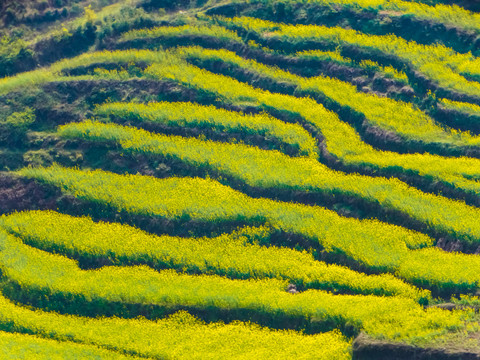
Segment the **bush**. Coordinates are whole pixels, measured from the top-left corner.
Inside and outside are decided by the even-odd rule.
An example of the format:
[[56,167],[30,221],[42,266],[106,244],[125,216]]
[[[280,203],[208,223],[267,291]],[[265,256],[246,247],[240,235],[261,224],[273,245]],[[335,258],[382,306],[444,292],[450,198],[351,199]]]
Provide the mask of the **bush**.
[[33,59],[34,52],[27,47],[27,43],[20,39],[16,39],[5,35],[0,41],[0,77],[7,76],[23,71],[31,69],[35,63]]
[[0,134],[1,132],[0,140],[8,142],[9,144],[13,144],[17,143],[23,139],[28,128],[35,122],[36,118],[33,109],[27,108],[22,112],[14,112],[4,120],[0,120]]

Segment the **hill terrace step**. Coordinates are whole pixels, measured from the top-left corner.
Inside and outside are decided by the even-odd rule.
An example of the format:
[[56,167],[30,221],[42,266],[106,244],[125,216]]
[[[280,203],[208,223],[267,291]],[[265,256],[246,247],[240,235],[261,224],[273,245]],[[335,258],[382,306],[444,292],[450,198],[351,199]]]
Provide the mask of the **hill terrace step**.
[[476,360],[480,359],[480,353],[461,350],[454,350],[446,348],[423,348],[405,344],[388,342],[374,339],[362,333],[353,341],[353,360],[383,360],[387,359],[392,360]]

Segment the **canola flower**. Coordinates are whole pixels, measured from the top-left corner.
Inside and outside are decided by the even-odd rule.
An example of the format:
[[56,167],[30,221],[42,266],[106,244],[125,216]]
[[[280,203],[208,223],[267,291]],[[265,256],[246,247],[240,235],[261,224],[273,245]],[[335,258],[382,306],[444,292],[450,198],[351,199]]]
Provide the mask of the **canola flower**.
[[[320,207],[286,203],[265,199],[254,199],[210,179],[188,178],[177,178],[157,179],[149,176],[131,175],[119,175],[102,171],[86,171],[64,168],[57,165],[47,168],[26,168],[19,171],[20,175],[58,186],[64,191],[79,198],[99,203],[108,204],[118,210],[134,214],[140,214],[176,220],[187,219],[219,223],[223,221],[266,222],[274,229],[300,235],[318,244],[328,252],[335,254],[342,254],[374,270],[393,273],[409,282],[438,288],[447,293],[473,291],[480,286],[480,278],[476,270],[480,265],[478,256],[445,252],[437,248],[431,248],[433,240],[426,235],[375,220],[360,220],[342,217],[334,212]],[[445,208],[439,204],[437,208]]]
[[[293,319],[292,327],[297,323],[313,332],[333,326],[343,328],[349,323],[357,330],[363,330],[373,336],[384,336],[388,338],[408,341],[416,337],[431,338],[462,329],[471,313],[461,311],[453,313],[440,309],[425,309],[412,299],[401,297],[380,297],[369,295],[335,295],[319,290],[310,290],[297,294],[286,293],[287,282],[274,279],[254,280],[233,280],[213,275],[188,275],[169,270],[157,272],[144,266],[124,267],[106,267],[96,270],[81,270],[75,261],[53,254],[29,247],[11,235],[0,232],[0,240],[3,250],[0,254],[0,267],[4,276],[21,288],[19,296],[26,295],[31,302],[30,290],[37,290],[44,299],[61,293],[63,300],[62,308],[70,303],[76,310],[87,306],[88,311],[103,311],[103,304],[116,303],[118,309],[120,303],[141,304],[160,307],[161,314],[184,308],[201,311],[208,309],[225,314],[231,313],[259,319],[268,319],[268,323],[283,326]],[[55,310],[54,298],[47,304]],[[93,302],[99,305],[88,306],[87,302]]]
[[263,40],[276,39],[292,43],[300,43],[308,40],[327,41],[339,46],[356,46],[372,52],[372,57],[375,57],[374,52],[380,52],[393,55],[438,83],[441,87],[480,98],[480,83],[468,80],[462,75],[475,76],[480,76],[480,60],[470,53],[465,54],[457,53],[453,49],[440,45],[424,45],[403,39],[392,34],[388,35],[368,35],[355,30],[317,25],[294,25],[282,24],[260,19],[246,17],[224,18],[219,17],[215,19],[220,25],[233,29],[238,28],[257,33]]
[[62,359],[69,360],[94,359],[117,360],[127,360],[140,359],[134,356],[125,355],[119,352],[103,349],[93,345],[79,344],[68,341],[57,341],[49,339],[43,339],[39,337],[26,334],[14,333],[9,333],[4,331],[0,331],[0,355],[3,360],[27,360],[31,359],[42,360],[58,360]]
[[387,295],[395,295],[409,297],[420,300],[429,298],[428,291],[417,289],[396,278],[389,274],[375,275],[368,275],[337,265],[314,260],[312,254],[283,247],[268,246],[273,230],[267,227],[245,227],[231,233],[212,238],[185,238],[169,236],[156,236],[126,225],[116,223],[94,222],[88,218],[80,218],[49,211],[31,211],[8,215],[0,218],[0,226],[10,233],[22,239],[25,243],[43,250],[89,261],[109,259],[116,265],[145,264],[157,269],[171,268],[188,273],[216,274],[235,279],[261,278],[275,278],[287,280],[303,288],[313,288],[358,294]]
[[218,322],[207,324],[184,311],[178,312],[164,319],[149,321],[141,318],[135,319],[124,319],[116,317],[106,318],[92,318],[67,315],[60,315],[56,313],[30,309],[16,305],[1,295],[0,300],[0,324],[4,327],[8,326],[11,331],[30,333],[41,337],[63,341],[67,340],[85,344],[94,344],[99,347],[119,352],[157,359],[172,357],[182,359],[203,359],[207,356],[212,359],[236,358],[241,359],[262,358],[283,359],[285,355],[308,359],[315,358],[323,360],[351,359],[351,342],[337,331],[307,336],[295,331],[279,331],[261,327],[255,324],[236,321],[228,324]]
[[96,107],[95,113],[99,115],[116,117],[125,120],[132,120],[139,123],[145,121],[179,127],[196,127],[201,129],[208,128],[219,131],[234,132],[240,132],[249,135],[260,135],[274,138],[283,143],[298,149],[299,155],[303,156],[318,157],[318,149],[315,141],[309,133],[299,125],[285,123],[265,113],[252,115],[248,115],[211,106],[204,106],[193,103],[181,102],[152,102],[145,104],[115,102],[102,104]]

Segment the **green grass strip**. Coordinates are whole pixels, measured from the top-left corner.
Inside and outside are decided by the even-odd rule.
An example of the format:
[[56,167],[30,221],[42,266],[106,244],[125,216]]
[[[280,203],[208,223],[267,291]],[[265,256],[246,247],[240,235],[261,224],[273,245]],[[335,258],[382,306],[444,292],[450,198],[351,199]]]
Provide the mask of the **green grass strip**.
[[316,142],[307,131],[297,124],[287,124],[264,113],[255,115],[247,115],[210,106],[204,106],[192,103],[180,102],[151,102],[147,104],[127,103],[107,103],[97,106],[95,114],[105,116],[112,116],[136,122],[141,122],[145,121],[164,124],[169,126],[184,127],[194,127],[212,129],[217,131],[240,132],[249,135],[260,135],[274,138],[297,149],[302,156],[318,157],[318,148]]
[[419,290],[388,274],[369,276],[343,267],[314,260],[311,254],[286,248],[266,247],[260,244],[268,244],[272,231],[266,227],[255,228],[247,227],[232,233],[213,238],[184,238],[168,236],[155,236],[129,226],[115,223],[94,222],[88,218],[80,218],[49,211],[31,211],[13,214],[0,218],[0,226],[32,246],[48,251],[91,260],[108,259],[117,265],[146,264],[156,269],[173,268],[177,270],[192,273],[215,274],[239,279],[256,278],[275,278],[288,280],[303,288],[313,288],[357,294],[390,295],[400,295],[417,299],[428,296],[428,292]]

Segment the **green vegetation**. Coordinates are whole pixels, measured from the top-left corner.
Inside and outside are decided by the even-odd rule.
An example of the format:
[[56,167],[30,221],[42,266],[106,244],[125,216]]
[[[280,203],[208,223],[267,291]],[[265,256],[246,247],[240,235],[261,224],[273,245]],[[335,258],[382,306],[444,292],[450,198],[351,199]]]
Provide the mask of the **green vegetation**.
[[0,65],[2,69],[0,72],[0,76],[15,73],[23,70],[24,64],[33,61],[32,56],[32,50],[27,48],[27,45],[25,41],[21,39],[14,39],[6,35],[4,35],[0,40]]
[[[331,170],[314,160],[290,158],[275,151],[268,152],[244,145],[219,143],[175,136],[155,135],[143,130],[133,129],[113,124],[106,124],[90,122],[65,125],[59,129],[59,134],[66,137],[93,140],[116,141],[127,151],[159,155],[180,160],[196,167],[206,167],[240,180],[253,187],[268,188],[288,188],[298,190],[323,192],[329,194],[341,193],[368,199],[375,203],[404,212],[416,220],[423,221],[434,232],[445,232],[472,242],[477,242],[480,237],[480,230],[476,225],[477,209],[460,202],[421,192],[398,181],[355,175],[348,175]],[[25,169],[21,174],[35,174],[35,169]]]
[[230,324],[216,323],[206,324],[185,312],[179,312],[165,319],[154,321],[142,319],[101,318],[97,319],[72,316],[63,316],[52,312],[34,311],[15,305],[2,296],[0,300],[0,327],[15,331],[33,334],[62,341],[68,340],[88,344],[94,343],[98,346],[121,352],[161,359],[174,356],[181,359],[202,359],[206,353],[212,360],[233,357],[249,359],[257,356],[281,359],[286,353],[294,356],[299,352],[306,359],[314,357],[320,359],[350,359],[350,343],[336,331],[307,336],[291,331],[275,331],[249,323],[235,322]]
[[416,298],[420,296],[428,296],[427,292],[418,290],[389,275],[368,276],[337,265],[330,265],[314,260],[311,254],[286,248],[266,247],[260,244],[269,244],[272,230],[264,227],[256,228],[247,227],[230,234],[225,234],[215,238],[185,238],[166,236],[154,236],[129,226],[115,223],[96,223],[87,218],[77,218],[53,212],[26,212],[10,215],[1,219],[1,226],[11,233],[23,239],[26,243],[50,252],[61,253],[93,264],[107,258],[116,265],[129,264],[146,264],[157,269],[172,268],[190,273],[216,274],[240,279],[257,278],[272,278],[287,279],[303,288],[316,288],[334,291],[363,294],[384,295],[399,295]]
[[479,353],[480,219],[480,15],[466,10],[480,7],[461,0],[298,0],[5,0],[0,10],[0,116],[0,358],[193,359],[334,359],[397,358],[464,357]]
[[5,120],[0,120],[0,132],[1,130],[0,139],[4,142],[10,144],[17,142],[21,142],[25,137],[25,135],[30,126],[35,122],[36,118],[34,111],[30,108],[26,108],[25,111],[19,112],[14,112],[8,116],[7,116]]
[[480,84],[474,81],[470,81],[460,74],[466,73],[476,77],[479,67],[478,60],[471,53],[465,54],[460,54],[442,45],[422,45],[412,41],[407,41],[394,35],[367,35],[354,30],[350,30],[339,27],[331,27],[311,25],[286,25],[253,18],[243,17],[228,19],[219,19],[219,23],[227,27],[244,29],[256,33],[265,41],[271,39],[279,39],[291,44],[300,43],[310,40],[330,42],[336,46],[356,46],[372,52],[371,56],[375,58],[375,52],[394,55],[435,81],[442,87],[480,98]]
[[339,80],[321,76],[310,78],[303,78],[274,67],[269,67],[251,60],[245,60],[234,53],[223,50],[208,50],[200,48],[182,48],[178,51],[181,57],[219,60],[256,71],[257,73],[283,81],[292,82],[301,89],[307,91],[314,91],[321,94],[343,106],[347,106],[365,115],[366,119],[373,124],[383,129],[392,131],[409,139],[419,140],[425,142],[441,142],[461,146],[478,146],[480,138],[472,136],[467,133],[459,133],[454,130],[445,130],[439,126],[423,112],[417,109],[411,104],[360,92],[352,85]]
[[[174,60],[169,60],[175,64],[167,66],[153,65],[146,70],[147,74],[162,78],[174,79],[186,85],[196,87],[213,92],[226,99],[240,103],[247,101],[289,113],[297,114],[320,130],[325,139],[325,144],[328,151],[337,158],[350,165],[368,166],[394,172],[400,170],[439,180],[465,191],[478,195],[480,191],[477,181],[473,180],[479,177],[478,169],[479,161],[475,159],[463,157],[459,158],[449,158],[426,154],[400,154],[388,151],[379,151],[362,141],[360,137],[351,126],[341,121],[335,113],[327,110],[320,104],[308,98],[300,98],[263,91],[225,76],[217,75],[185,64],[181,66],[177,65]],[[230,52],[221,51],[221,54],[227,53],[230,61],[235,60],[237,64],[241,64],[251,70],[256,68],[264,74],[283,80],[288,79],[296,81],[301,81],[299,77],[276,68],[270,67],[250,61],[246,61]],[[305,80],[313,83],[306,89],[315,91],[315,80]],[[219,54],[213,50],[206,50],[206,53]],[[192,53],[191,49],[183,50],[187,55]],[[462,139],[463,134],[455,134]],[[198,49],[193,50],[198,53]]]
[[[380,72],[384,74],[388,77],[407,84],[408,82],[408,77],[403,71],[399,71],[392,66],[382,66],[377,62],[370,60],[363,60],[359,62],[359,66],[363,68],[368,70]],[[315,54],[315,51],[310,52]]]
[[[417,337],[432,337],[461,329],[470,313],[454,313],[438,309],[425,310],[412,299],[396,297],[381,297],[357,295],[335,295],[317,290],[310,290],[297,294],[290,294],[285,291],[288,283],[277,280],[232,280],[221,277],[200,275],[196,276],[179,274],[171,270],[157,272],[145,267],[105,267],[98,270],[80,270],[75,261],[28,247],[12,236],[2,234],[1,244],[4,249],[0,255],[0,267],[4,276],[21,287],[19,297],[33,298],[27,294],[34,289],[41,293],[42,300],[47,299],[49,308],[55,309],[55,297],[48,298],[59,293],[64,300],[63,307],[74,301],[74,311],[101,314],[108,309],[110,303],[143,304],[161,307],[155,314],[163,315],[181,308],[199,311],[211,310],[214,318],[216,312],[227,314],[231,312],[237,316],[265,318],[269,323],[290,327],[300,324],[312,332],[339,327],[344,329],[347,324],[357,331],[361,329],[374,336],[385,336],[392,339],[413,340]],[[88,306],[89,301],[95,305]]]
[[21,112],[15,112],[8,116],[4,121],[0,121],[0,126],[4,127],[6,131],[14,132],[23,133],[35,122],[35,115],[32,109],[28,108]]
[[468,114],[480,116],[480,106],[474,104],[462,102],[454,101],[447,99],[439,99],[439,103],[443,106],[448,109],[464,112]]
[[0,331],[0,353],[3,359],[8,360],[35,359],[42,360],[63,359],[70,360],[93,359],[117,360],[139,359],[136,357],[124,355],[120,353],[106,350],[90,345],[82,345],[69,342],[63,342],[44,339],[34,336],[22,334]]
[[212,106],[202,106],[191,103],[179,103],[161,102],[159,103],[140,104],[130,103],[107,103],[97,107],[95,111],[97,115],[111,116],[125,120],[131,120],[135,122],[145,121],[165,124],[169,126],[182,127],[197,127],[201,129],[212,129],[217,131],[238,132],[250,135],[260,135],[274,138],[297,149],[300,155],[318,157],[318,151],[315,141],[305,129],[295,124],[287,124],[266,114],[248,115],[216,108]]
[[[0,76],[10,76],[23,71],[28,71],[64,58],[74,56],[86,51],[91,46],[103,48],[103,42],[109,37],[118,35],[133,28],[141,26],[151,26],[156,23],[161,16],[147,13],[141,8],[143,0],[54,0],[49,2],[42,0],[38,1],[37,9],[28,9],[29,5],[35,1],[21,1],[27,4],[13,4],[14,12],[25,6],[27,14],[15,14],[11,16],[19,18],[14,25],[0,30],[0,55]],[[35,15],[36,10],[53,5],[57,9],[42,11]],[[8,13],[12,4],[6,4]],[[13,2],[8,0],[5,3]],[[63,4],[63,8],[58,8]]]
[[[469,30],[480,32],[480,27],[479,25],[480,17],[477,13],[473,13],[455,5],[447,5],[435,0],[420,2],[400,0],[304,0],[288,0],[284,3],[296,4],[300,3],[307,4],[311,3],[325,6],[336,7],[344,7],[358,11],[360,10],[369,11],[376,13],[380,12],[394,16],[411,16],[415,18],[435,21],[435,22],[454,25]],[[254,2],[270,4],[272,0],[257,0],[250,2]],[[426,5],[425,2],[431,3]]]
[[122,34],[121,39],[123,41],[142,39],[146,39],[166,37],[187,35],[190,36],[198,36],[203,37],[208,36],[225,41],[232,41],[242,43],[242,39],[238,36],[236,32],[226,29],[223,26],[213,25],[186,25],[175,27],[162,26],[151,29],[145,29],[135,30]]
[[[480,284],[477,269],[479,258],[474,255],[456,254],[444,252],[438,249],[428,249],[434,240],[422,234],[374,220],[362,220],[344,218],[334,212],[322,208],[278,202],[265,199],[254,199],[212,180],[182,178],[156,179],[148,176],[122,175],[99,171],[82,171],[54,166],[49,168],[27,168],[20,171],[21,175],[34,178],[47,183],[54,184],[66,192],[79,198],[102,204],[109,204],[119,211],[160,217],[181,221],[194,220],[220,223],[224,221],[265,221],[273,228],[289,233],[298,234],[322,246],[327,252],[344,255],[378,271],[392,272],[410,282],[432,287],[439,291],[448,293],[474,291]],[[141,195],[135,192],[136,185],[142,188]],[[438,271],[439,267],[455,271]],[[444,208],[441,204],[436,208]]]

